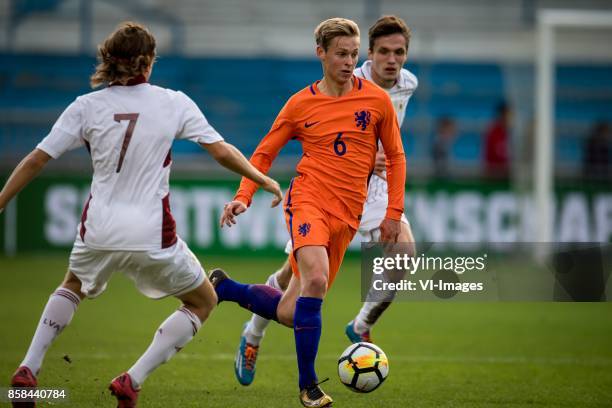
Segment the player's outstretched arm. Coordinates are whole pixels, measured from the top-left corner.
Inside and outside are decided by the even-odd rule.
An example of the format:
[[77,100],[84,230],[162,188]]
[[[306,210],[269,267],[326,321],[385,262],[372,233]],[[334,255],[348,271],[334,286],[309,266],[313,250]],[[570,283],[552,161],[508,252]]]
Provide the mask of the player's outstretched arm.
[[406,162],[398,124],[390,99],[385,97],[386,110],[379,136],[383,146],[387,161],[388,205],[385,218],[381,224],[380,228],[381,232],[381,241],[391,243],[396,243],[401,229],[400,220],[404,210],[404,198],[406,171]]
[[0,212],[2,212],[10,200],[16,195],[37,176],[51,158],[51,156],[39,149],[35,149],[30,153],[19,163],[10,176],[0,193]]
[[271,205],[273,207],[277,206],[282,200],[282,192],[278,183],[273,179],[265,175],[252,165],[236,147],[223,141],[209,144],[201,144],[202,147],[208,151],[219,164],[251,180],[259,185],[265,190],[275,195]]

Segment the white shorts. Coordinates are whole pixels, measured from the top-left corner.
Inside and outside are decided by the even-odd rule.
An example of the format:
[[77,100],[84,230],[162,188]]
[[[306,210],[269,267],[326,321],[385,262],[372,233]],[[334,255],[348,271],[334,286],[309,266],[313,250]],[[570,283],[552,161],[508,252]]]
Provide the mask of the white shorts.
[[168,296],[177,296],[188,292],[200,286],[206,277],[203,269],[198,260],[186,245],[184,241],[177,237],[177,242],[171,247],[163,249],[147,251],[125,251],[97,250],[88,248],[78,236],[72,250],[69,261],[69,270],[77,276],[81,282],[81,292],[89,298],[93,298],[101,294],[107,288],[107,283],[114,272],[121,272],[133,280],[139,291],[149,298],[158,299]]
[[[364,241],[377,241],[371,236],[373,231],[378,230],[381,222],[385,219],[385,215],[387,212],[387,199],[378,199],[373,201],[365,203],[359,224],[359,229],[357,232],[363,237]],[[401,222],[409,226],[408,220],[404,214],[402,214]]]
[[[370,203],[366,202],[359,227],[358,232],[361,242],[367,243],[372,242],[378,242],[380,239],[380,232],[379,228],[385,216],[387,208],[387,200],[376,200]],[[285,247],[285,252],[288,256],[292,251],[292,247],[291,240],[288,241]],[[410,228],[410,224],[404,213],[401,217],[401,222],[405,224]]]

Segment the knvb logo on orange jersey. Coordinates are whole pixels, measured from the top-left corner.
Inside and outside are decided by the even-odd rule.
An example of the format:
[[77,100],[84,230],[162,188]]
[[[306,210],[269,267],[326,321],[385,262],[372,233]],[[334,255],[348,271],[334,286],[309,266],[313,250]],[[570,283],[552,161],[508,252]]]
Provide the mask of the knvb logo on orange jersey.
[[362,131],[365,131],[367,127],[370,123],[371,114],[369,110],[363,110],[355,112],[355,119],[356,125],[358,128],[360,127]]

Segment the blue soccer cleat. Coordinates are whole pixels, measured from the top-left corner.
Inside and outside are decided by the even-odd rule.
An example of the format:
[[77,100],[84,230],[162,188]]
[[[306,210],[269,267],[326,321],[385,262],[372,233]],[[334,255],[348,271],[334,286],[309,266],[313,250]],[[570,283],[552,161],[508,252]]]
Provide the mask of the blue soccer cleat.
[[369,329],[361,334],[357,333],[354,328],[354,321],[350,321],[346,327],[345,332],[347,336],[352,343],[366,342],[370,343],[372,342]]
[[234,363],[235,373],[236,377],[240,384],[247,386],[253,382],[255,374],[255,368],[259,347],[248,343],[244,334],[241,337],[239,347],[236,354]]

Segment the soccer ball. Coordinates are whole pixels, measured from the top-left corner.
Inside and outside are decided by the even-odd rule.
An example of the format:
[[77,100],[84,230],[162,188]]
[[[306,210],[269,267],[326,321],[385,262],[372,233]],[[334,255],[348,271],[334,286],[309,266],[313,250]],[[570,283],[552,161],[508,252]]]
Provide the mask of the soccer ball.
[[361,342],[349,346],[341,355],[338,362],[338,372],[341,382],[354,392],[367,393],[373,391],[381,385],[388,375],[389,369],[388,359],[384,352],[377,346],[371,343]]

